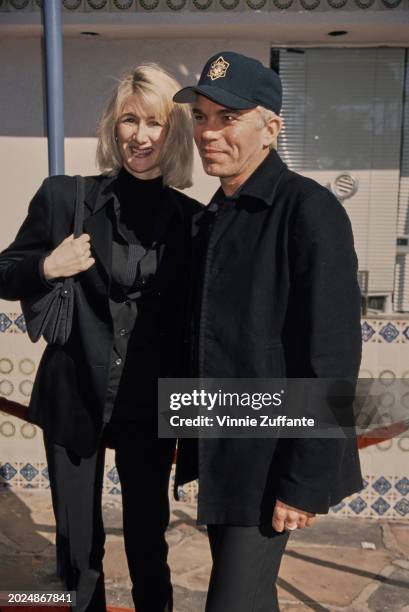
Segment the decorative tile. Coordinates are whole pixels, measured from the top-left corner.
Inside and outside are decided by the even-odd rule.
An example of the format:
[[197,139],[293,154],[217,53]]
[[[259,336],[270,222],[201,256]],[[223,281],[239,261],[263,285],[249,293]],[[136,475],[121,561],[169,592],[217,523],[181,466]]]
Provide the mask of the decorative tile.
[[3,333],[7,331],[11,326],[12,324],[12,320],[4,313],[0,313],[0,332]]
[[[332,516],[341,518],[352,517],[375,519],[382,517],[391,520],[409,520],[409,500],[404,496],[408,494],[409,480],[406,475],[393,476],[387,473],[382,476],[364,473],[364,490],[349,497],[330,509]],[[49,489],[49,476],[47,467],[45,463],[6,462],[0,468],[0,488],[23,489],[27,488],[38,489]],[[105,467],[104,492],[111,495],[121,495],[121,486],[112,486],[119,483],[116,467],[112,464]],[[198,481],[197,480],[178,488],[180,503],[196,504],[198,496]],[[175,470],[173,465],[172,473],[169,484],[169,495],[173,496],[173,491]]]
[[180,502],[186,501],[187,497],[187,495],[182,486],[178,487],[178,498]]
[[399,319],[387,322],[383,319],[371,318],[361,319],[361,327],[362,339],[364,343],[396,343],[400,344],[409,342],[409,321]]
[[358,496],[349,503],[349,507],[352,509],[355,514],[360,514],[367,506],[366,502],[361,498],[363,497]]
[[118,472],[116,466],[115,466],[106,474],[107,478],[114,484],[117,485],[119,482],[119,477]]
[[[134,9],[134,0],[94,0],[62,0],[63,10],[78,14],[85,10],[91,14],[99,12],[110,13],[117,11],[130,11]],[[7,0],[0,0],[0,6],[2,11],[8,10],[13,13],[32,12],[38,12],[42,7],[45,0]],[[264,13],[270,9],[264,0],[247,0],[243,6],[244,10],[258,10]],[[206,11],[210,12],[215,4],[210,0],[194,0],[191,9],[198,13]],[[319,12],[323,3],[319,0],[300,0],[301,7],[305,10]],[[167,0],[163,10],[168,12],[185,9],[186,1]],[[239,0],[223,0],[219,5],[226,11],[232,11],[237,13],[240,4]],[[292,0],[274,0],[272,8],[283,12],[289,10],[293,4]],[[383,0],[379,5],[385,7],[389,11],[402,9],[402,0]],[[159,0],[139,0],[140,7],[146,11],[154,10],[159,5]],[[328,8],[333,11],[342,11],[346,4],[346,0],[328,0]],[[351,4],[363,10],[369,9],[374,4],[374,0],[356,0]]]
[[[396,341],[401,342],[409,342],[409,326],[408,321],[402,321],[398,320],[393,322],[389,322],[385,325],[384,320],[380,319],[364,319],[361,323],[362,338],[364,342],[380,342],[384,341],[391,343]],[[0,332],[14,332],[26,333],[27,329],[24,317],[21,313],[9,313],[0,313]],[[382,340],[378,337],[381,336]]]
[[390,508],[390,504],[387,503],[383,498],[379,497],[371,506],[379,516],[381,516]]
[[17,474],[17,470],[9,463],[6,463],[0,467],[0,478],[4,478],[6,481],[10,481]]
[[362,336],[362,338],[364,342],[368,342],[372,337],[375,333],[375,331],[373,327],[366,322],[368,321],[364,321],[361,326]]
[[406,499],[402,499],[396,504],[395,504],[394,508],[402,517],[408,515],[409,513],[409,501]]
[[38,475],[39,471],[33,466],[29,463],[28,463],[21,469],[20,470],[20,474],[29,482]]
[[[373,342],[386,342],[390,343],[395,342],[409,342],[409,325],[408,321],[399,320],[385,324],[383,319],[369,318],[362,320],[361,325],[362,339],[364,343]],[[14,313],[0,313],[0,332],[15,333],[27,333],[26,323],[21,312]]]
[[409,478],[405,477],[401,479],[395,484],[395,487],[399,492],[401,495],[405,496],[408,494],[409,490]]
[[372,484],[373,489],[380,495],[382,496],[386,494],[392,487],[390,483],[386,478],[382,476],[382,477],[378,478],[378,480]]
[[363,478],[362,480],[363,482],[363,489],[365,489],[369,486],[369,482]]
[[345,504],[344,502],[340,502],[340,503],[332,507],[331,508],[331,512],[336,513],[340,512],[345,506]]
[[0,332],[11,334],[16,334],[27,333],[27,329],[26,324],[24,317],[21,312],[7,312],[0,313]]
[[397,328],[390,321],[388,324],[383,327],[382,328],[379,332],[379,334],[383,337],[386,342],[390,343],[394,341],[399,335],[399,332]]
[[27,328],[25,320],[23,315],[21,314],[14,319],[14,324],[22,333],[26,333],[27,332]]

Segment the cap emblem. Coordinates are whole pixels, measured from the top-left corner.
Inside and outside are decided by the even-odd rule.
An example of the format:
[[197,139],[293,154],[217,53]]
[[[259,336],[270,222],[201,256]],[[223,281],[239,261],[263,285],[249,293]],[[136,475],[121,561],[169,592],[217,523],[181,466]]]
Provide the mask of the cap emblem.
[[220,78],[224,78],[230,65],[221,55],[220,57],[211,64],[208,74],[212,81]]

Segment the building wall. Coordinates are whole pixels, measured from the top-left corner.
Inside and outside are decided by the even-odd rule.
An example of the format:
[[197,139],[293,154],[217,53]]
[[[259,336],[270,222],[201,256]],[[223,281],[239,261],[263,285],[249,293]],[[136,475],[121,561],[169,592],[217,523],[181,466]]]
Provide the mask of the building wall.
[[392,294],[394,287],[394,274],[396,254],[396,231],[399,193],[405,49],[303,49],[297,53],[280,51],[280,72],[284,85],[283,113],[285,126],[280,142],[280,152],[289,166],[329,187],[339,174],[346,173],[357,179],[357,193],[343,203],[352,222],[360,270],[369,271],[369,292]]
[[[228,49],[249,54],[268,64],[269,58],[269,46],[266,42],[215,40],[140,40],[67,38],[64,43],[65,128],[66,140],[65,146],[67,174],[88,174],[97,172],[94,161],[95,155],[95,128],[98,116],[115,85],[115,80],[128,69],[135,65],[148,61],[157,62],[170,71],[184,85],[195,82],[205,60],[219,50]],[[48,173],[44,89],[43,56],[40,38],[10,39],[0,40],[0,102],[2,110],[2,120],[0,126],[0,162],[3,179],[2,222],[0,230],[0,248],[4,247],[15,233],[24,217],[30,198]],[[199,160],[195,162],[194,187],[189,192],[205,202],[217,186],[217,179],[204,178]]]

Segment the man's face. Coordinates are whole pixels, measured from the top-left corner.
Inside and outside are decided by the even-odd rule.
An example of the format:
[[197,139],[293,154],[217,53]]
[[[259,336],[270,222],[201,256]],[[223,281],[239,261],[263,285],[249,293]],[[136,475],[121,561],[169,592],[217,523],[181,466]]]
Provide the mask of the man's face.
[[261,162],[269,151],[268,147],[272,139],[267,127],[264,123],[258,109],[242,110],[236,110],[228,109],[198,94],[193,110],[195,124],[194,133],[195,141],[201,157],[205,172],[210,175],[226,179],[240,180],[241,175],[246,178]]

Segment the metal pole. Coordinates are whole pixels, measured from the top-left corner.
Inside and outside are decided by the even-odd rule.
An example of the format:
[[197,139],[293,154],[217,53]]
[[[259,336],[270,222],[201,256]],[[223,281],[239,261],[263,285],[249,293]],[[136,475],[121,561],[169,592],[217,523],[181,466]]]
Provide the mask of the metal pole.
[[[64,174],[64,118],[63,73],[62,33],[61,0],[43,0],[44,29],[45,41],[46,63],[47,111],[48,154],[49,176]],[[57,533],[56,542],[56,556],[57,574],[62,580],[65,575],[64,552],[64,545]]]
[[60,0],[43,0],[44,27],[45,33],[46,68],[47,98],[48,155],[49,169],[49,175],[64,174],[64,109],[63,86],[63,66],[62,33],[61,4]]

